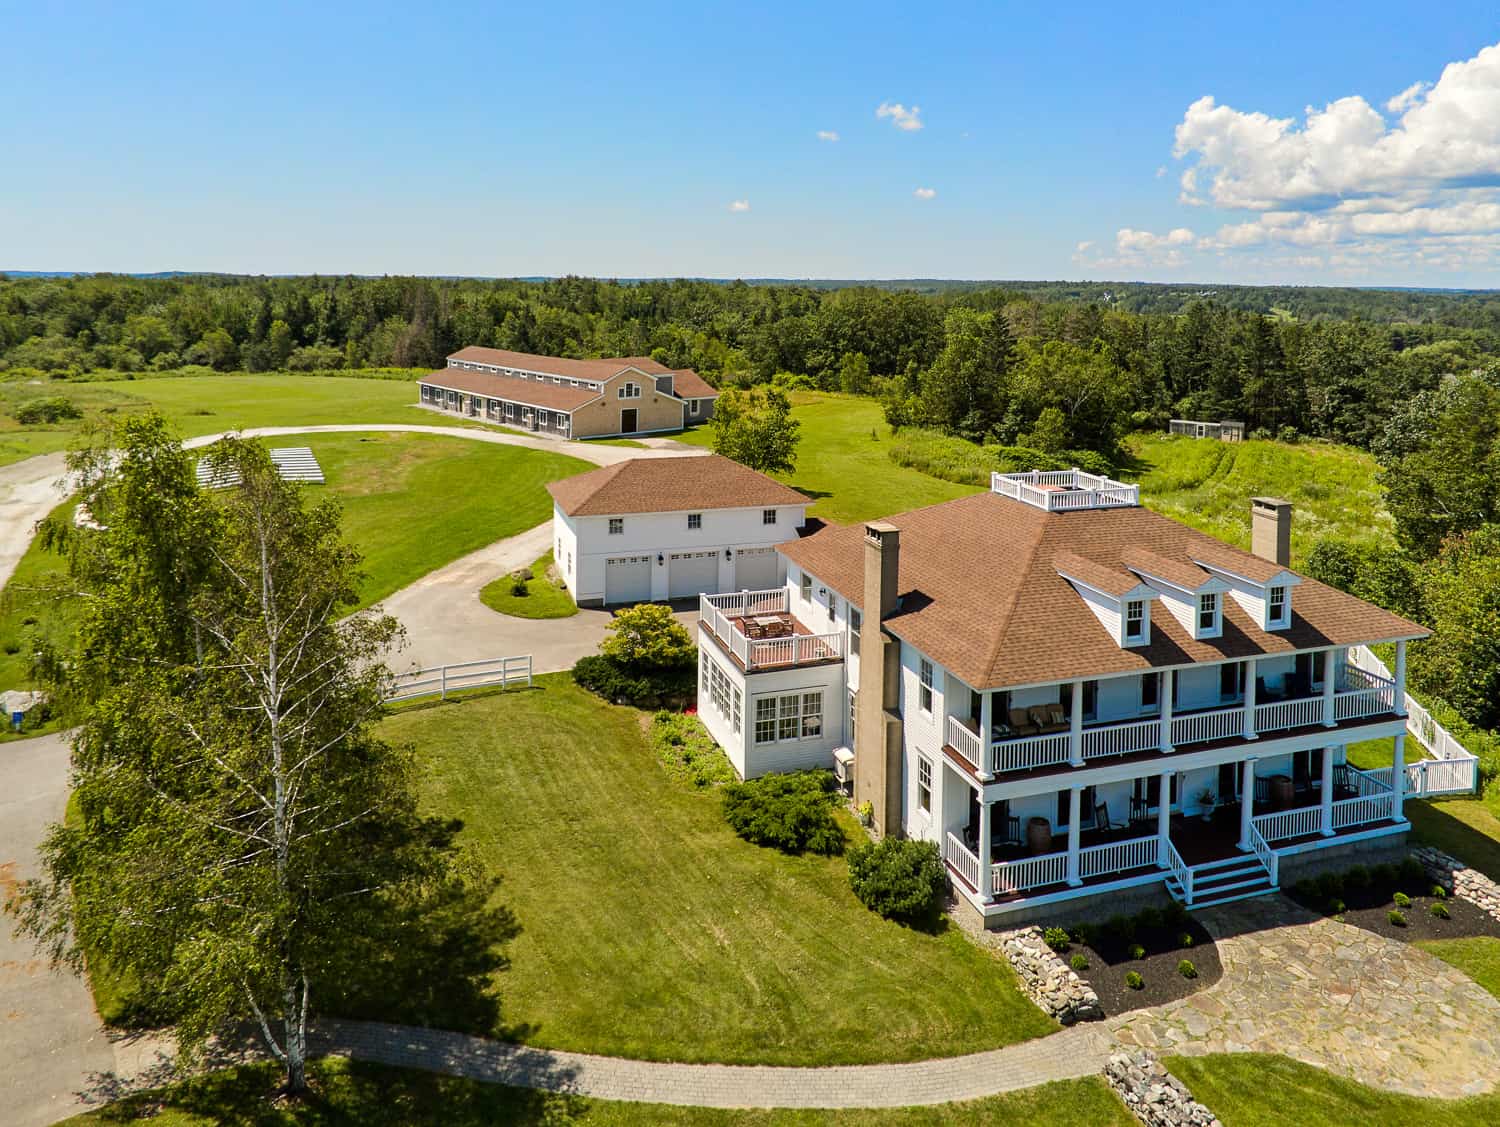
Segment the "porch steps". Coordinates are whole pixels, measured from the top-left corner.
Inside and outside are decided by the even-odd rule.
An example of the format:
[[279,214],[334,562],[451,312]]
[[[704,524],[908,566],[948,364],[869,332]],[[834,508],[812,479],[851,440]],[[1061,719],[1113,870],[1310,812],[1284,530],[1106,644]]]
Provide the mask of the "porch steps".
[[[1253,853],[1191,866],[1193,895],[1190,907],[1196,909],[1267,894],[1276,890],[1269,873]],[[1166,882],[1169,893],[1179,902],[1187,903],[1186,891],[1174,876],[1169,876]]]

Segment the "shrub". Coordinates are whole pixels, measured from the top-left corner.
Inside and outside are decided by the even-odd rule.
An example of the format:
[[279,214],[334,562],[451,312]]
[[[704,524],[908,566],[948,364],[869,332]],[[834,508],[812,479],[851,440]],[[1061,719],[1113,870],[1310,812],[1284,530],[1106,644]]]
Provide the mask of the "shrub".
[[733,767],[696,716],[662,710],[653,717],[650,733],[650,738],[660,760],[671,774],[684,778],[696,787],[717,786],[735,781],[737,777]]
[[664,703],[690,701],[696,689],[696,670],[691,666],[675,669],[629,668],[604,655],[586,655],[576,663],[572,671],[575,682],[584,688],[610,701],[644,707],[657,707]]
[[1135,918],[1139,929],[1149,931],[1159,930],[1163,926],[1164,920],[1162,911],[1154,907],[1148,907],[1141,910]]
[[1093,924],[1083,923],[1074,926],[1071,930],[1073,940],[1078,943],[1089,946],[1096,946],[1097,929]]
[[1341,897],[1344,892],[1344,878],[1338,873],[1324,873],[1317,877],[1315,882],[1318,898],[1325,901]]
[[1430,895],[1434,898],[1440,900],[1445,900],[1448,895],[1446,888],[1439,884],[1433,884],[1430,890]]
[[521,574],[515,574],[511,576],[511,585],[510,592],[513,596],[520,597],[529,597],[529,593],[528,580],[526,576]]
[[1406,918],[1402,912],[1393,908],[1387,914],[1387,920],[1393,926],[1400,927],[1404,927],[1408,924]]
[[23,425],[53,424],[68,419],[82,418],[82,411],[66,397],[56,396],[30,400],[19,405],[13,412],[13,417]]
[[1307,901],[1315,900],[1317,896],[1317,884],[1313,879],[1304,878],[1294,883],[1289,890],[1291,895],[1298,900]]
[[1362,866],[1354,866],[1344,874],[1344,881],[1345,887],[1352,891],[1360,891],[1368,888],[1372,880],[1372,871]]
[[1106,933],[1115,941],[1121,944],[1128,944],[1135,938],[1136,930],[1136,924],[1133,918],[1118,916],[1112,916],[1106,922],[1105,927]]
[[848,859],[851,888],[858,899],[870,909],[887,918],[910,922],[929,920],[936,916],[946,890],[946,876],[936,844],[928,842],[887,837],[878,842],[859,844],[849,850]]
[[1383,863],[1373,867],[1370,871],[1371,882],[1378,890],[1385,890],[1396,884],[1399,878],[1399,869],[1395,864]]
[[606,627],[608,635],[600,645],[601,654],[628,668],[696,668],[697,655],[693,640],[685,628],[675,620],[669,607],[656,604],[641,604],[618,612]]
[[729,784],[723,790],[723,809],[726,820],[739,836],[753,843],[795,853],[807,851],[828,855],[842,853],[845,843],[843,833],[834,818],[832,802],[835,786],[832,775],[825,771],[811,770],[784,774],[769,774],[753,780]]
[[1346,910],[1346,903],[1341,899],[1335,897],[1328,900],[1328,914],[1337,916],[1343,914]]
[[1410,896],[1402,892],[1398,891],[1393,895],[1393,901],[1396,907],[1402,909],[1406,909],[1410,908],[1412,902]]
[[1184,928],[1188,925],[1190,918],[1189,912],[1183,904],[1174,900],[1162,912],[1162,919],[1165,926],[1176,929]]
[[1196,968],[1190,960],[1186,959],[1182,959],[1177,966],[1177,972],[1185,979],[1194,979],[1199,976]]
[[1183,948],[1191,948],[1194,944],[1194,938],[1192,934],[1187,932],[1183,932],[1178,937],[1179,946]]
[[1445,902],[1440,901],[1436,901],[1429,905],[1429,911],[1432,916],[1439,919],[1451,919],[1451,914]]
[[1070,960],[1070,966],[1076,972],[1081,972],[1089,968],[1089,964],[1088,959],[1081,953],[1075,953]]
[[1131,971],[1126,973],[1124,980],[1125,985],[1130,989],[1135,990],[1141,990],[1144,986],[1144,978],[1137,972]]
[[1069,933],[1061,927],[1048,927],[1043,934],[1044,941],[1053,951],[1062,952],[1068,950],[1070,943]]
[[1146,953],[1145,948],[1139,944],[1132,944],[1128,950],[1130,957],[1135,960],[1139,960],[1144,958]]
[[1409,855],[1401,861],[1399,868],[1399,877],[1401,885],[1407,889],[1420,889],[1427,881],[1425,869],[1416,858]]

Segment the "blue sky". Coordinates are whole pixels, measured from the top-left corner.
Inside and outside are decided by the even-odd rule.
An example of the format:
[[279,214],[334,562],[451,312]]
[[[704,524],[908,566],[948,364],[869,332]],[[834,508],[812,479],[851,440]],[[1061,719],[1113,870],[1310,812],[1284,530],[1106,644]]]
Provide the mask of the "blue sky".
[[1500,285],[1500,48],[1495,4],[1290,6],[1241,16],[1233,6],[1067,5],[370,4],[52,4],[29,2],[0,6],[0,268],[642,276],[1094,278],[1481,286]]

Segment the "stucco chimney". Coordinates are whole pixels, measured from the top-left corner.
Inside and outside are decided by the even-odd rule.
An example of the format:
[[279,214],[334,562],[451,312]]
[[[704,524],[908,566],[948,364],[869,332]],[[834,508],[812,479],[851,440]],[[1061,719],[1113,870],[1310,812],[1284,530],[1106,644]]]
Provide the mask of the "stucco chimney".
[[873,809],[873,827],[882,836],[901,833],[902,727],[899,709],[900,643],[881,629],[881,622],[897,608],[900,546],[899,528],[887,522],[879,521],[866,524],[860,660],[855,745],[855,792],[857,801],[870,803]]
[[1283,499],[1268,497],[1253,497],[1251,501],[1252,534],[1251,539],[1252,552],[1256,555],[1283,567],[1290,567],[1290,540],[1292,509],[1292,503]]

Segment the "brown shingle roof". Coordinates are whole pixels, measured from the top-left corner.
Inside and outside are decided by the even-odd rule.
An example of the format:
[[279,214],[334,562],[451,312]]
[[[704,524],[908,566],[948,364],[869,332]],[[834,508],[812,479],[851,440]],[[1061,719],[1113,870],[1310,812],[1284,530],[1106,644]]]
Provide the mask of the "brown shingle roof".
[[490,373],[469,371],[452,367],[433,372],[418,381],[422,384],[501,399],[551,410],[571,411],[598,398],[601,393],[585,388],[574,388]]
[[586,359],[551,357],[476,346],[468,346],[450,355],[449,360],[493,365],[572,378],[606,381],[629,367],[635,367],[648,374],[655,375],[667,374],[671,370],[647,357]]
[[1122,569],[1111,568],[1071,552],[1058,552],[1052,560],[1057,571],[1088,585],[1101,592],[1118,597],[1143,585],[1143,581],[1133,573]]
[[675,394],[682,398],[716,398],[720,393],[691,368],[673,371]]
[[[1077,555],[1111,571],[1126,571],[1123,557],[1134,548],[1190,568],[1193,552],[1216,545],[1245,564],[1254,557],[1142,507],[1052,513],[991,493],[982,493],[888,518],[901,532],[898,610],[884,620],[886,627],[976,688],[987,689],[1232,659],[1428,634],[1425,628],[1306,577],[1295,590],[1291,627],[1273,633],[1261,632],[1233,599],[1225,599],[1222,637],[1198,642],[1169,614],[1153,614],[1150,644],[1126,650],[1117,645],[1057,569],[1058,556]],[[859,526],[837,526],[779,548],[791,560],[858,605],[863,597],[863,529]]]
[[1196,562],[1217,567],[1258,583],[1266,583],[1289,570],[1273,562],[1251,554],[1236,550],[1216,541],[1194,547],[1192,557]]
[[807,505],[807,497],[767,476],[719,455],[663,458],[637,458],[554,482],[546,486],[558,505],[570,516],[592,516],[660,512],[694,511],[727,508]]
[[[1162,580],[1191,592],[1196,592],[1214,577],[1188,559],[1169,558],[1153,551],[1138,547],[1129,547],[1119,553],[1120,560],[1126,567],[1139,574]],[[1215,589],[1222,590],[1222,581]]]

